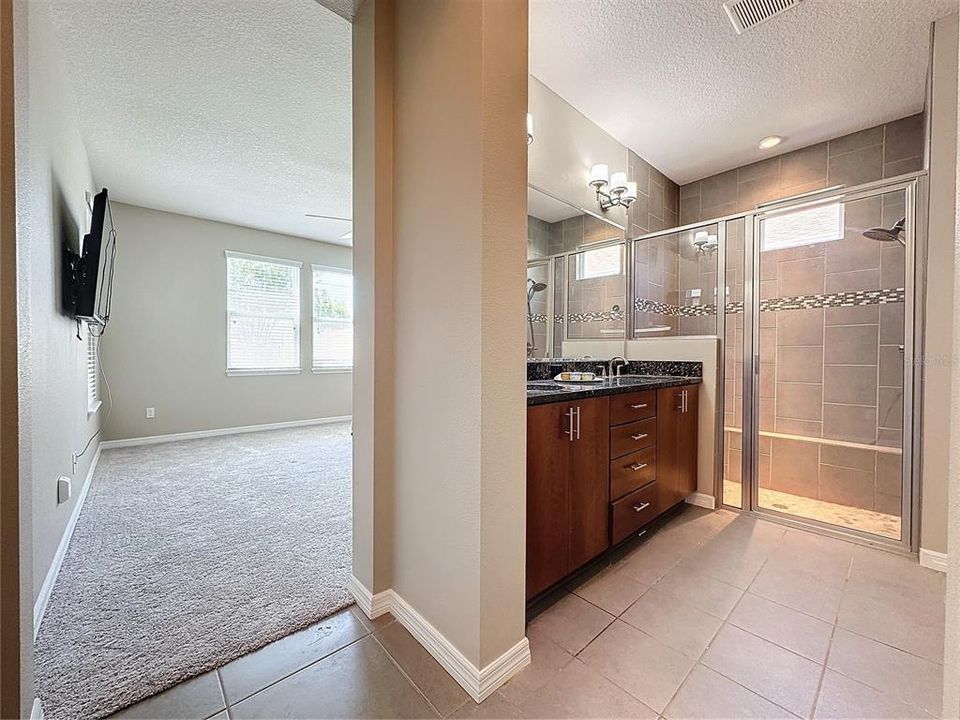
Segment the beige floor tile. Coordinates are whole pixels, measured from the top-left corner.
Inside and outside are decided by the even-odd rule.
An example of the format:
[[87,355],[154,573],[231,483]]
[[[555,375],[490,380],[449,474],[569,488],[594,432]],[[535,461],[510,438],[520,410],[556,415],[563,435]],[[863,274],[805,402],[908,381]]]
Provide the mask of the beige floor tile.
[[231,707],[229,715],[236,720],[251,718],[418,718],[436,717],[436,713],[417,690],[395,665],[387,653],[372,636],[368,636]]
[[652,585],[682,560],[688,552],[696,548],[696,544],[687,546],[676,544],[667,536],[659,534],[639,546],[628,555],[612,565],[612,570],[618,575],[630,578],[634,581],[647,586]]
[[786,531],[783,526],[743,514],[739,514],[733,521],[729,523],[718,533],[711,537],[704,543],[704,547],[721,549],[727,552],[741,552],[750,551],[756,553],[762,552],[767,553],[772,552],[780,543]]
[[728,622],[820,664],[825,662],[833,630],[833,625],[748,592],[728,618]]
[[753,719],[764,720],[779,718],[795,718],[792,714],[727,678],[702,665],[697,665],[691,672],[663,714],[667,720],[730,720],[734,718],[741,720]]
[[760,572],[749,588],[751,592],[832,624],[836,619],[842,596],[842,589],[826,584],[813,575],[780,567],[769,561]]
[[369,632],[373,632],[377,629],[395,621],[394,616],[389,612],[372,619],[366,617],[365,613],[355,604],[350,606],[350,610],[364,626]]
[[613,616],[573,594],[569,594],[536,617],[530,624],[531,628],[541,631],[550,639],[571,654],[577,654],[591,641],[596,637],[614,620]]
[[524,717],[520,709],[505,699],[499,692],[495,692],[479,705],[470,698],[463,705],[447,717],[459,720],[518,720]]
[[271,684],[353,642],[369,632],[350,609],[346,609],[304,630],[285,637],[219,668],[227,703],[234,704]]
[[559,672],[544,688],[521,707],[523,716],[529,718],[636,718],[640,720],[656,720],[658,714],[595,670],[576,659]]
[[571,592],[614,615],[619,615],[647,590],[649,586],[638,581],[624,572],[622,568],[612,566],[606,568],[574,587],[570,587]]
[[785,534],[782,544],[770,555],[769,564],[784,570],[802,573],[816,577],[820,582],[833,587],[842,587],[847,579],[856,546],[850,543],[801,531],[791,530]]
[[621,616],[621,620],[645,632],[658,640],[692,658],[698,658],[703,652],[722,624],[722,620],[689,605],[670,594],[654,587],[642,596]]
[[527,628],[526,634],[530,644],[531,656],[531,663],[501,687],[500,691],[507,700],[516,705],[522,705],[558,674],[560,670],[573,660],[572,655],[548,638],[542,630],[532,625]]
[[702,659],[703,664],[801,717],[808,717],[814,704],[822,667],[815,663],[769,642],[728,624],[722,628]]
[[695,661],[646,634],[619,620],[606,630],[580,654],[579,659],[605,676],[649,707],[661,713],[692,667]]
[[875,641],[837,628],[827,663],[828,667],[834,670],[893,696],[901,701],[919,708],[932,715],[939,717],[942,700],[942,666]]
[[669,593],[698,609],[720,618],[725,618],[737,603],[744,591],[734,586],[715,579],[704,574],[677,567],[665,575],[656,585],[658,589]]
[[901,593],[880,597],[867,595],[854,591],[846,591],[843,597],[838,618],[838,626],[938,663],[942,661],[944,645],[944,606],[941,598],[921,599],[910,593]]
[[751,548],[737,549],[725,546],[707,545],[691,553],[678,565],[678,569],[701,573],[739,588],[746,589],[767,561],[768,551],[764,549]]
[[165,691],[144,700],[112,716],[116,718],[140,719],[193,718],[200,720],[214,715],[225,708],[225,703],[216,671],[212,671],[181,683]]
[[916,558],[902,556],[872,548],[858,547],[855,551],[851,569],[849,587],[856,591],[881,597],[901,594],[905,591],[914,596],[943,597],[945,586],[945,574],[920,566]]
[[469,699],[468,695],[453,678],[400,623],[394,622],[378,630],[374,636],[426,698],[442,716],[449,714]]
[[820,720],[860,720],[867,718],[878,720],[913,720],[931,717],[915,707],[907,705],[888,695],[838,673],[828,670],[824,677],[814,717]]

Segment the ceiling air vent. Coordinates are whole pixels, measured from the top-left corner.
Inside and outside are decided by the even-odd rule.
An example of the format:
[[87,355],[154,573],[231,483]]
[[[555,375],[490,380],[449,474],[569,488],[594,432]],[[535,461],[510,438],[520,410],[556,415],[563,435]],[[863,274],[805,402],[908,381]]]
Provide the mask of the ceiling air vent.
[[802,0],[730,0],[722,4],[737,33],[741,34],[745,31],[797,5]]

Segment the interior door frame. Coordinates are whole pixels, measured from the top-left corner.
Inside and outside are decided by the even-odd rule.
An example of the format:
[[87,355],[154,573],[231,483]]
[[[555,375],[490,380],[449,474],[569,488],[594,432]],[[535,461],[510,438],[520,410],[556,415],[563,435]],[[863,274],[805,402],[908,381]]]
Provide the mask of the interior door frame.
[[[861,543],[915,554],[919,546],[919,523],[920,437],[917,431],[922,415],[922,394],[916,391],[922,384],[922,364],[915,361],[923,352],[923,313],[925,289],[926,224],[924,214],[917,210],[926,204],[926,171],[919,171],[850,188],[830,188],[761,205],[753,212],[723,220],[744,217],[744,301],[742,446],[741,457],[741,509],[723,504],[722,482],[718,484],[718,495],[724,507],[753,514],[781,523]],[[905,273],[904,346],[911,350],[904,360],[901,496],[901,538],[897,540],[808,518],[802,518],[759,505],[759,324],[760,250],[758,241],[760,222],[771,215],[833,200],[850,202],[898,191],[904,191],[906,223]]]

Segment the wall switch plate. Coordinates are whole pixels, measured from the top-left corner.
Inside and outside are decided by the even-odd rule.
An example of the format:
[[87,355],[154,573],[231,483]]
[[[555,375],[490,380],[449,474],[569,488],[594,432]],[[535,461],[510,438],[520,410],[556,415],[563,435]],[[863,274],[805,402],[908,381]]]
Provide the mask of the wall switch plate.
[[57,489],[58,495],[58,503],[62,504],[66,502],[70,499],[72,490],[72,481],[69,477],[61,475],[58,479]]
[[147,407],[145,411],[145,415],[147,419],[154,419],[155,417],[155,408],[151,407]]

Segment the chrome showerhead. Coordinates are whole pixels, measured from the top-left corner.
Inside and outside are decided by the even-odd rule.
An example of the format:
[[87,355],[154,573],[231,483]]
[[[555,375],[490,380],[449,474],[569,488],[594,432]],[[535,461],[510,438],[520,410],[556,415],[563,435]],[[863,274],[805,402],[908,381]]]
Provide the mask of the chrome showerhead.
[[528,278],[528,282],[529,286],[528,291],[528,300],[532,299],[533,295],[534,295],[547,289],[547,283],[537,282],[532,279]]
[[904,230],[905,224],[905,218],[902,218],[891,228],[876,227],[868,229],[863,232],[863,236],[876,241],[885,242],[898,242],[905,247],[905,241],[901,236]]

